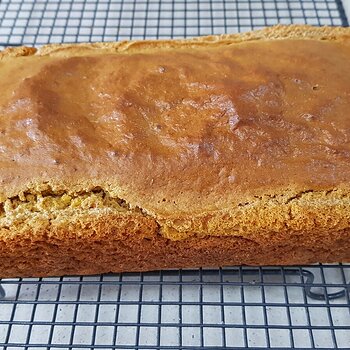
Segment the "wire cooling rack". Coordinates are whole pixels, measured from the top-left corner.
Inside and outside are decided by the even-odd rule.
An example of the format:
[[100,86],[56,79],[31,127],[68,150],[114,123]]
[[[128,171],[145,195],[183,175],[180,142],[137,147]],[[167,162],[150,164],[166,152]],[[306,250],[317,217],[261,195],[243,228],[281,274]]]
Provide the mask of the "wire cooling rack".
[[181,349],[224,348],[228,349],[266,347],[289,348],[320,348],[329,349],[350,347],[350,302],[349,297],[350,265],[322,265],[316,266],[285,268],[250,268],[246,267],[211,270],[206,269],[82,277],[12,280],[3,280],[2,284],[7,296],[0,301],[0,345],[7,349]]
[[[37,279],[12,279],[0,280],[0,349],[178,349],[297,348],[350,349],[350,265],[339,264],[297,267],[267,267],[259,268],[237,267],[212,270],[205,269],[96,276]],[[333,0],[263,0],[215,0],[113,1],[1,0],[0,5],[0,46],[23,45],[40,45],[52,42],[110,41],[132,39],[184,37],[245,31],[279,23],[305,23],[315,25],[348,25],[342,2]]]
[[39,45],[48,43],[90,41],[110,41],[130,39],[184,37],[211,34],[229,33],[245,31],[279,23],[289,24],[293,23],[317,25],[340,25],[347,26],[348,23],[341,0],[210,0],[148,0],[120,0],[116,1],[104,0],[61,0],[1,0],[0,5],[0,42],[3,46],[24,44],[31,45]]

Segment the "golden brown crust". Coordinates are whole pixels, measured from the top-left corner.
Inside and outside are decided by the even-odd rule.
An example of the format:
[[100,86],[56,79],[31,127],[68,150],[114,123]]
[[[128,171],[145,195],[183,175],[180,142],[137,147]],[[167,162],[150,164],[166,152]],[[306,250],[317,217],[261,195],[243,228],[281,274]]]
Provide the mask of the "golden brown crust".
[[[0,276],[92,273],[235,264],[291,264],[349,260],[350,204],[350,119],[344,116],[350,104],[349,68],[350,28],[295,26],[278,26],[248,33],[169,41],[146,41],[68,45],[48,45],[38,49],[22,47],[0,51],[0,87],[3,92],[0,102],[3,119],[0,124],[1,173],[0,254]],[[158,75],[168,71],[170,82],[191,86],[186,90],[175,90],[165,78],[158,78],[152,70],[156,64]],[[100,98],[124,97],[122,102],[101,102]],[[295,62],[289,67],[285,60],[294,50]],[[228,117],[228,125],[223,125],[216,116]],[[249,62],[252,51],[262,59]],[[160,113],[168,102],[172,104],[167,113]],[[91,253],[97,258],[91,263]],[[233,109],[242,108],[237,115]],[[123,63],[129,69],[126,75]],[[232,62],[233,54],[239,58]],[[277,55],[266,56],[270,51]]]
[[301,232],[270,233],[246,238],[238,236],[230,237],[195,237],[179,241],[172,241],[158,235],[155,227],[148,222],[131,220],[122,223],[119,217],[107,216],[98,220],[91,219],[84,224],[75,224],[60,230],[45,230],[35,233],[29,231],[7,239],[0,235],[0,277],[51,276],[85,274],[94,274],[130,271],[145,271],[176,268],[213,267],[233,265],[301,265],[319,262],[350,262],[350,230],[332,231],[313,231],[306,235]]
[[25,56],[34,55],[44,56],[49,55],[67,56],[74,55],[84,55],[93,51],[97,54],[116,53],[123,52],[138,53],[151,50],[164,50],[172,48],[183,49],[190,47],[200,47],[224,45],[246,41],[267,40],[298,39],[303,39],[308,40],[312,39],[321,40],[338,40],[344,37],[350,37],[350,29],[346,27],[317,27],[306,25],[278,25],[271,27],[267,27],[263,29],[250,32],[235,34],[209,35],[211,36],[196,37],[189,39],[167,40],[151,40],[91,43],[69,44],[51,44],[45,45],[38,49],[30,47],[14,47],[8,48],[0,52],[0,58]]

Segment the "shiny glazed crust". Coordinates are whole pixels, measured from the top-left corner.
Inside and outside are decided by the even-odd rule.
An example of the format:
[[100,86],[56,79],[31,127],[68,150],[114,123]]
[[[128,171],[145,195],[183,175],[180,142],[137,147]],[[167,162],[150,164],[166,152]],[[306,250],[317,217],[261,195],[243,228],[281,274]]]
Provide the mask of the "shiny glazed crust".
[[[305,191],[280,193],[275,188],[275,194],[255,199],[254,203],[250,203],[222,211],[200,212],[192,221],[191,210],[187,215],[161,216],[130,205],[120,198],[117,212],[104,204],[101,210],[76,211],[70,207],[64,212],[56,211],[53,217],[46,218],[45,210],[32,212],[34,216],[20,219],[20,224],[9,226],[4,225],[0,230],[0,277],[46,276],[72,274],[89,274],[128,271],[142,271],[158,269],[249,264],[254,265],[287,265],[323,262],[350,261],[350,240],[349,187],[343,184],[329,191],[314,189]],[[70,57],[88,55],[101,55],[109,53],[135,53],[173,49],[214,47],[245,41],[296,39],[337,40],[350,35],[349,28],[341,28],[298,26],[278,26],[249,33],[206,37],[172,41],[145,41],[67,45],[47,45],[37,50],[24,47],[7,49],[0,53],[0,60],[13,60],[17,57],[30,56]],[[241,228],[234,233],[225,229],[227,217],[238,222]],[[36,191],[44,197],[47,190],[37,187]],[[7,196],[12,197],[15,193],[12,187]],[[32,200],[25,199],[26,206]]]

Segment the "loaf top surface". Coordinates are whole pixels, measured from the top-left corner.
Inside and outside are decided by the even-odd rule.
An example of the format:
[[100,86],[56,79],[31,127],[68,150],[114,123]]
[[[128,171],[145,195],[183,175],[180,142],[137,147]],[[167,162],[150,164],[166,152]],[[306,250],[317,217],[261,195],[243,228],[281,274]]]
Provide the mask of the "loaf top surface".
[[69,194],[101,190],[116,198],[121,198],[131,207],[138,207],[148,213],[166,217],[196,214],[232,208],[262,197],[286,196],[292,198],[309,191],[348,191],[350,179],[350,28],[318,28],[303,26],[279,27],[239,35],[227,35],[182,41],[161,41],[71,45],[51,45],[38,50],[27,48],[8,49],[0,53],[0,164],[1,200],[24,193],[49,192],[53,194]]

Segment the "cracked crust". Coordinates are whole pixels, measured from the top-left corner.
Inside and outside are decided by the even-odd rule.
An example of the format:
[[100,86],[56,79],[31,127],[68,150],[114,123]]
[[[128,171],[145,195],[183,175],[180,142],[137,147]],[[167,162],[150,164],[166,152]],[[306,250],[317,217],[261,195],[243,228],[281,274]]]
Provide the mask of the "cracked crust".
[[[266,265],[281,264],[304,264],[318,262],[350,261],[350,196],[348,180],[345,176],[341,179],[327,185],[314,185],[274,187],[269,191],[259,191],[254,188],[246,195],[237,195],[211,206],[202,198],[189,197],[180,208],[170,203],[162,203],[162,192],[156,198],[153,193],[142,202],[131,188],[114,183],[108,178],[97,183],[91,181],[81,182],[64,181],[23,182],[19,185],[13,177],[11,182],[2,180],[0,222],[0,277],[39,276],[149,270],[168,268],[230,265],[237,264]],[[156,52],[214,49],[244,42],[296,39],[339,42],[347,42],[350,37],[350,28],[341,28],[298,26],[278,26],[249,33],[203,37],[188,40],[146,41],[68,45],[48,45],[39,49],[23,47],[6,49],[0,53],[0,63],[13,62],[18,58],[58,59],[84,56],[88,57],[111,54],[152,54]],[[203,202],[202,207],[196,202]]]

